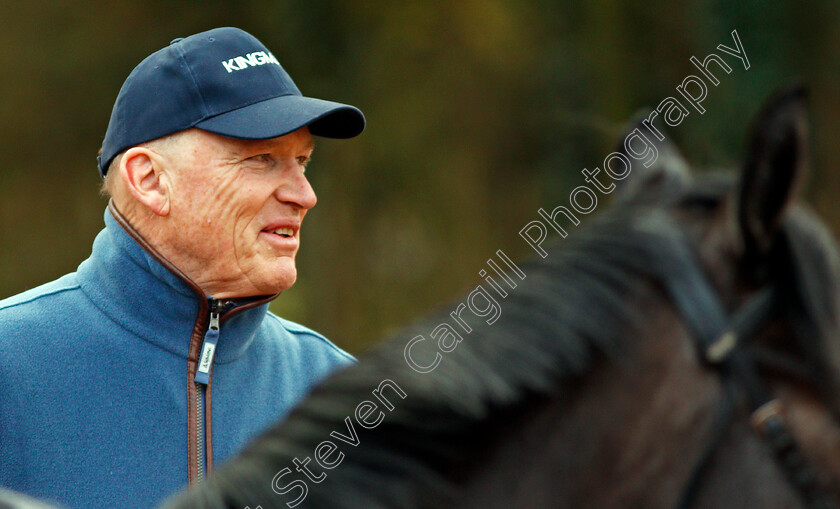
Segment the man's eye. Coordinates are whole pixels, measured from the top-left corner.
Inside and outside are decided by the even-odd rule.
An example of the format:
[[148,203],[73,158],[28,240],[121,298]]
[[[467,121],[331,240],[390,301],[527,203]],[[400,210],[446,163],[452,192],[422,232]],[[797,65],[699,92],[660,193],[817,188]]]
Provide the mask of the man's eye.
[[253,160],[253,161],[265,163],[266,162],[270,162],[270,154],[260,154],[248,158],[249,160]]
[[310,158],[307,156],[298,156],[296,159],[299,165],[301,165],[305,167],[309,164]]

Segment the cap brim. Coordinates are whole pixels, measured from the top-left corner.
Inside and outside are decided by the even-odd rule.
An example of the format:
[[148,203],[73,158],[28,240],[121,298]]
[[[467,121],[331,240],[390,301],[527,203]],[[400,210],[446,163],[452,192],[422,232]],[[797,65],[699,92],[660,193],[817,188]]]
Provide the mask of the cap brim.
[[196,124],[197,128],[227,137],[242,139],[266,139],[279,137],[290,133],[308,125],[311,133],[316,136],[345,139],[355,137],[363,131],[365,126],[365,119],[361,111],[355,107],[344,104],[296,95],[287,95],[266,100],[209,118]]

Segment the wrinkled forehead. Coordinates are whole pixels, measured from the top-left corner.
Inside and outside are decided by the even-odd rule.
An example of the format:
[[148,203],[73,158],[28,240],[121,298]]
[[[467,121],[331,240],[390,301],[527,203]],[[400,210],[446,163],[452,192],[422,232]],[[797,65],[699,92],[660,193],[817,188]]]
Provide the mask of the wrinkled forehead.
[[277,153],[287,152],[291,154],[310,153],[314,150],[315,142],[307,127],[303,127],[289,134],[275,138],[255,140],[229,138],[195,128],[180,132],[173,136],[172,141],[166,146],[161,148],[171,156],[178,159],[233,159],[262,152]]

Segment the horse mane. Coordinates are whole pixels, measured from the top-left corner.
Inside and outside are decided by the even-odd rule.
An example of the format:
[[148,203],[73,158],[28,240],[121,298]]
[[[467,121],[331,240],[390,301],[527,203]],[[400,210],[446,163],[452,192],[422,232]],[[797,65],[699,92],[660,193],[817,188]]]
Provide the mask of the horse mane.
[[[334,431],[348,435],[345,419],[386,380],[404,391],[404,399],[391,390],[388,399],[394,406],[374,430],[357,427],[359,446],[339,444],[346,458],[318,484],[311,482],[303,507],[380,508],[436,507],[452,499],[454,485],[446,476],[465,474],[493,433],[512,419],[516,409],[531,407],[548,398],[564,400],[572,396],[576,382],[603,359],[619,360],[636,335],[630,332],[640,325],[641,311],[630,306],[640,288],[655,284],[658,277],[680,265],[675,258],[685,246],[684,236],[661,204],[626,203],[600,215],[569,238],[555,241],[544,260],[536,258],[520,265],[527,276],[505,299],[498,299],[502,315],[493,325],[470,313],[462,316],[473,330],[427,375],[410,370],[402,354],[408,340],[450,319],[451,305],[406,329],[362,357],[361,362],[333,375],[285,420],[246,448],[238,459],[218,469],[205,483],[167,507],[281,507],[295,498],[299,491],[283,496],[271,490],[274,476],[285,467],[296,468],[292,459],[308,457]],[[829,233],[807,213],[789,214],[782,229],[794,269],[793,284],[801,306],[798,323],[811,338],[835,337],[837,310],[835,278],[826,281],[825,274],[838,275],[838,258]],[[683,206],[715,207],[731,186],[730,178],[702,178],[676,201]],[[839,360],[837,342],[818,341],[813,355],[825,355],[825,347]],[[280,486],[303,475],[288,475]]]

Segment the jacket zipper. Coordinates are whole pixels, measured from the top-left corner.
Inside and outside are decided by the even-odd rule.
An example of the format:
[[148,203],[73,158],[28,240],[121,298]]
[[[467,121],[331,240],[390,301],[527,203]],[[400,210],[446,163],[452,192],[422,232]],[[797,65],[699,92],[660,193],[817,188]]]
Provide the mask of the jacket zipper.
[[204,446],[206,438],[205,433],[205,404],[206,390],[210,380],[210,372],[212,368],[215,352],[220,333],[220,314],[225,311],[224,306],[232,303],[223,303],[211,298],[209,303],[210,317],[208,328],[204,336],[200,352],[198,365],[194,381],[197,393],[196,402],[196,427],[197,473],[196,482],[203,482],[205,474],[207,454]]
[[[186,376],[188,407],[188,478],[191,483],[196,481],[193,472],[198,470],[198,464],[202,463],[201,469],[203,473],[212,469],[212,446],[205,450],[208,437],[212,443],[212,425],[209,430],[207,425],[212,423],[212,419],[205,419],[207,396],[211,395],[212,388],[209,382],[205,385],[196,382],[197,368],[203,348],[203,344],[197,344],[204,326],[199,324],[199,320],[204,320],[204,306],[202,301],[202,310],[196,320],[190,340],[189,359],[195,359],[194,354],[199,356],[195,363],[188,361],[188,373],[194,373],[193,380]],[[234,314],[268,303],[280,294],[262,296],[238,303],[234,301],[218,301],[207,297],[203,290],[180,270],[161,255],[135,230],[118,209],[111,199],[108,205],[109,212],[124,231],[155,260],[190,287],[199,299],[206,300],[211,310],[216,309],[220,322]],[[195,430],[196,440],[191,440]],[[204,470],[207,463],[210,468]]]

